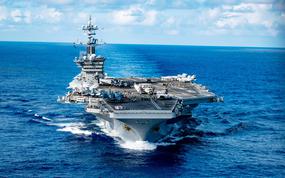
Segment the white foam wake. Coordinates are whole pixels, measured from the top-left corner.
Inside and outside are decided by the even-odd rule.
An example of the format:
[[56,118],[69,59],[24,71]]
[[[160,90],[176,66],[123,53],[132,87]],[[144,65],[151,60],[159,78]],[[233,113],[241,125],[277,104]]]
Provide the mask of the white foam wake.
[[43,115],[42,119],[47,121],[51,121],[52,120],[48,118],[44,116]]
[[62,127],[56,130],[58,131],[67,132],[69,132],[73,134],[78,135],[91,136],[92,134],[92,132],[88,130],[84,130],[85,127],[83,123],[79,122],[77,123],[63,123],[53,124],[59,127]]
[[[94,121],[93,124],[96,124],[104,134],[114,139],[116,143],[120,147],[125,149],[134,150],[144,151],[145,150],[154,150],[159,146],[164,146],[175,145],[175,143],[171,142],[172,143],[166,142],[153,143],[146,141],[135,141],[122,137],[119,131],[110,128],[110,127],[107,122],[105,122],[99,119]],[[60,121],[59,123],[53,122],[50,121],[55,121],[54,119],[50,119],[46,117],[36,113],[34,115],[37,119],[33,121],[39,122],[46,125],[54,126],[58,127],[57,131],[64,132],[68,132],[75,135],[90,137],[90,136],[94,133],[90,130],[87,130],[87,125],[81,122],[67,122],[65,121],[70,121],[71,118],[65,118],[65,117],[57,119],[55,120]],[[184,137],[174,137],[170,140],[173,141],[181,140]],[[97,133],[95,132],[94,132],[95,135]]]
[[[34,116],[36,118],[32,119],[35,122],[41,123],[45,125],[58,127],[57,131],[65,132],[69,132],[75,135],[91,136],[92,135],[92,131],[85,129],[87,128],[85,124],[81,122],[71,122],[69,121],[73,118],[67,118],[63,117],[63,118],[60,117],[55,119],[51,119],[47,117],[40,115],[42,114],[35,113]],[[29,111],[30,112],[33,110]],[[58,122],[59,121],[61,122]],[[64,122],[65,121],[67,122]]]
[[120,133],[115,130],[110,128],[106,122],[100,120],[96,120],[95,124],[99,127],[100,127],[101,131],[108,136],[113,138],[120,147],[125,149],[136,150],[141,150],[139,151],[148,150],[154,150],[158,147],[157,146],[155,143],[151,143],[147,141],[135,141],[127,140],[127,139],[120,136]]
[[80,128],[72,127],[63,127],[65,128],[56,129],[59,131],[65,132],[69,132],[76,135],[83,135],[88,136],[92,135],[92,132],[87,130],[81,130]]
[[119,144],[122,148],[134,150],[154,150],[158,147],[157,146],[156,144],[145,141],[123,141],[120,143]]

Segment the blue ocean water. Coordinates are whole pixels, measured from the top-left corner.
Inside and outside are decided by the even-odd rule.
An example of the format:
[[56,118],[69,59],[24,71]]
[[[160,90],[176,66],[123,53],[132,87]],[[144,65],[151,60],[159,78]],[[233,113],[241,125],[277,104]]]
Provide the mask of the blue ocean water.
[[155,177],[247,177],[256,177],[260,176],[273,177],[283,177],[285,173],[285,49],[271,48],[177,46],[141,45],[103,45],[98,47],[98,53],[106,57],[106,72],[112,76],[148,76],[175,75],[183,72],[196,75],[198,83],[205,85],[217,94],[224,97],[225,102],[200,105],[193,113],[194,117],[202,121],[200,125],[195,132],[194,137],[187,137],[173,145],[159,146],[153,150],[135,150],[122,148],[114,139],[103,134],[98,127],[92,123],[94,119],[92,115],[85,113],[83,105],[68,105],[56,103],[57,96],[64,95],[68,84],[79,71],[73,61],[81,49],[66,43],[44,43],[0,42],[0,158],[0,177]]

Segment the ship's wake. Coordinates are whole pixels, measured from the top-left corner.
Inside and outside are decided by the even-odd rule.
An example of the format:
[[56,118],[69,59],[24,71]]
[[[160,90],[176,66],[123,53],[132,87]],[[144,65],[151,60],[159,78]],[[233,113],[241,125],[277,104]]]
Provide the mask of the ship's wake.
[[[33,118],[29,120],[29,122],[42,124],[43,125],[56,127],[56,131],[63,132],[68,132],[74,135],[80,136],[91,137],[94,132],[97,132],[94,130],[90,130],[92,129],[88,128],[88,123],[85,123],[77,120],[73,118],[65,117],[50,118],[41,114],[35,113],[34,115],[33,113]],[[29,112],[32,112],[30,109]]]
[[[56,127],[56,131],[62,132],[66,132],[74,135],[78,137],[90,140],[96,140],[109,138],[108,141],[113,140],[115,144],[122,148],[132,150],[154,150],[159,147],[163,147],[167,146],[192,142],[193,140],[196,142],[201,139],[204,138],[224,136],[236,133],[237,132],[248,129],[253,125],[249,123],[241,122],[236,123],[232,124],[229,120],[227,123],[221,122],[225,128],[221,129],[215,129],[215,131],[210,130],[207,128],[205,128],[206,123],[198,119],[192,118],[181,126],[173,125],[173,129],[168,135],[154,143],[146,141],[133,141],[126,138],[121,138],[119,133],[115,130],[109,128],[105,125],[103,121],[97,120],[80,121],[74,118],[64,117],[50,118],[49,116],[45,116],[41,114],[36,113],[34,114],[30,114],[32,117],[29,122],[35,123]],[[27,111],[30,113],[33,111]]]
[[58,130],[56,131],[69,132],[76,135],[87,136],[87,137],[92,135],[92,131],[91,130],[87,130],[85,124],[81,122],[77,122],[79,123],[64,123],[58,124],[56,125],[61,128],[56,129]]

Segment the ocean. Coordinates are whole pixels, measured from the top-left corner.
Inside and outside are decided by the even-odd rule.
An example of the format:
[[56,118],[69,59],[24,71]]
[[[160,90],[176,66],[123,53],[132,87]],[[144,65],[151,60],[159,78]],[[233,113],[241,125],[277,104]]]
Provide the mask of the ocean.
[[224,103],[201,104],[193,112],[193,117],[202,122],[192,134],[185,136],[172,144],[156,145],[147,149],[138,149],[139,145],[123,145],[115,139],[103,133],[95,123],[97,119],[84,111],[84,105],[61,104],[57,102],[57,97],[65,94],[68,84],[80,71],[72,61],[82,49],[67,43],[0,42],[0,159],[0,177],[222,177],[284,177],[285,171],[285,48],[221,47],[186,46],[142,45],[128,45],[110,44],[98,46],[97,52],[107,58],[105,70],[109,76],[123,77],[130,76],[150,76],[173,75],[184,73],[195,74],[197,78],[197,82],[207,86],[211,91],[224,98]]

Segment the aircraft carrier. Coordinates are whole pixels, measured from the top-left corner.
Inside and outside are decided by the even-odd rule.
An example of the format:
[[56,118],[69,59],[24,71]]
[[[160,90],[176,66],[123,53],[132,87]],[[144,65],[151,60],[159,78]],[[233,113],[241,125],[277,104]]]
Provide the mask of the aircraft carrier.
[[121,139],[129,141],[145,141],[156,142],[168,136],[174,130],[179,130],[192,119],[192,110],[201,103],[222,102],[222,98],[217,97],[214,93],[210,92],[206,87],[196,83],[194,75],[181,74],[176,76],[168,76],[153,78],[130,77],[126,78],[116,78],[107,76],[104,72],[104,66],[105,58],[96,54],[96,46],[99,42],[95,38],[97,26],[93,25],[90,17],[87,25],[83,26],[83,31],[87,34],[88,38],[86,45],[86,52],[80,54],[80,56],[75,58],[74,62],[81,68],[81,72],[77,75],[69,85],[69,92],[64,96],[57,99],[61,102],[70,103],[86,103],[86,112],[95,115],[98,120],[102,121],[104,128],[110,131],[115,131]]

